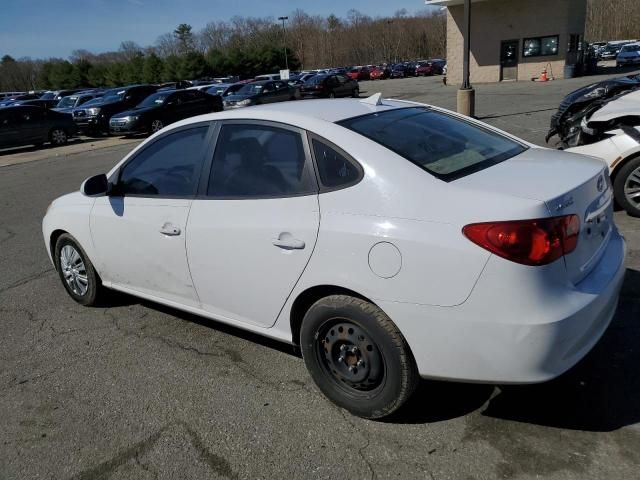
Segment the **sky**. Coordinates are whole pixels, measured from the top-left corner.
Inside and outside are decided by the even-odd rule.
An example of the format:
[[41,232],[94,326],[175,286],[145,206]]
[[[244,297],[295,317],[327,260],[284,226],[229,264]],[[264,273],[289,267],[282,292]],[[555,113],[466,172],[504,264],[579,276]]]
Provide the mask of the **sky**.
[[332,13],[343,19],[351,8],[371,16],[387,16],[404,7],[410,14],[424,9],[424,0],[300,0],[296,1],[266,0],[0,0],[0,56],[8,54],[16,58],[28,56],[33,58],[68,57],[74,49],[85,49],[95,53],[118,49],[121,41],[131,40],[143,46],[152,45],[160,34],[173,31],[179,23],[189,23],[196,32],[211,21],[227,20],[234,16],[275,17],[286,15],[299,8],[310,14],[328,15]]

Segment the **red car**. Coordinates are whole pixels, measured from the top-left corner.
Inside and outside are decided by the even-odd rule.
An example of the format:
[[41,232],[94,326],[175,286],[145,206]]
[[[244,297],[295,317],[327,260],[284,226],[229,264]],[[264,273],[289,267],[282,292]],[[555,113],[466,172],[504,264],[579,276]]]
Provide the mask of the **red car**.
[[368,68],[364,67],[356,67],[352,69],[346,74],[353,80],[359,81],[364,80],[369,80],[370,78],[370,73]]
[[434,73],[433,64],[430,62],[422,62],[417,64],[415,71],[415,75],[417,76],[421,76],[433,75]]
[[369,71],[371,81],[372,80],[384,79],[388,78],[389,74],[388,70],[384,68],[377,67]]

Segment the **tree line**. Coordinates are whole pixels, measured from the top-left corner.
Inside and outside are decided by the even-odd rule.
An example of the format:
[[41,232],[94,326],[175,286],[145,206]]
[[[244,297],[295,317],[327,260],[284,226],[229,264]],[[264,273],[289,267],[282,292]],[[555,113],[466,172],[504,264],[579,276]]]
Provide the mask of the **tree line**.
[[[276,72],[287,65],[292,69],[305,69],[399,61],[407,59],[442,57],[445,53],[446,21],[443,13],[426,11],[411,16],[401,9],[392,17],[371,17],[352,9],[345,18],[314,16],[299,9],[290,14],[285,28],[272,17],[235,17],[228,21],[212,21],[199,31],[194,31],[190,25],[180,24],[174,31],[161,35],[152,46],[143,47],[131,41],[123,41],[117,51],[95,53],[82,49],[74,50],[68,59],[59,58],[39,59],[23,58],[15,59],[6,53],[0,60],[0,91],[115,86],[133,83],[153,83],[231,75],[247,78],[264,73]],[[285,45],[287,54],[287,62],[284,58]]]
[[607,1],[597,0],[589,0],[587,14],[586,37],[589,41],[603,41],[633,39],[640,39],[640,0],[611,0]]

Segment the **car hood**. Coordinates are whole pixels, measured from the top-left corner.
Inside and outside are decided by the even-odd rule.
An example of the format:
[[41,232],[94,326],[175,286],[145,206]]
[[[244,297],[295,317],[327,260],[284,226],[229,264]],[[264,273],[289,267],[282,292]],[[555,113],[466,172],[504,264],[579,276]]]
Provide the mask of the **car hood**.
[[627,92],[610,101],[597,110],[589,117],[588,122],[602,122],[611,120],[617,118],[628,116],[633,116],[640,117],[640,88],[638,90]]
[[120,118],[132,115],[140,115],[150,111],[157,110],[160,106],[147,106],[143,107],[136,107],[116,114],[111,118]]

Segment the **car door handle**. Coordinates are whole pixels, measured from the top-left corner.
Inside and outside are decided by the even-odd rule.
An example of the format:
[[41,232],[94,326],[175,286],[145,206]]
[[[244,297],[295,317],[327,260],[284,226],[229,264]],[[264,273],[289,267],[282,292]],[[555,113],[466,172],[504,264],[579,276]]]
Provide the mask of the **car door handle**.
[[299,239],[294,238],[289,232],[284,232],[279,235],[277,239],[273,239],[272,244],[277,247],[287,250],[298,249],[305,249],[305,242]]
[[181,229],[178,227],[169,222],[165,222],[160,229],[160,233],[167,236],[176,236],[181,234]]

